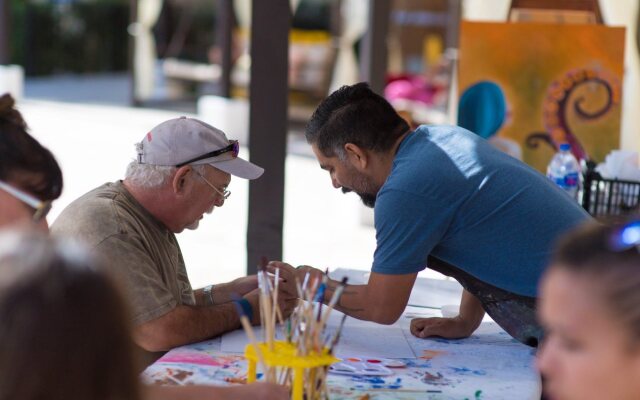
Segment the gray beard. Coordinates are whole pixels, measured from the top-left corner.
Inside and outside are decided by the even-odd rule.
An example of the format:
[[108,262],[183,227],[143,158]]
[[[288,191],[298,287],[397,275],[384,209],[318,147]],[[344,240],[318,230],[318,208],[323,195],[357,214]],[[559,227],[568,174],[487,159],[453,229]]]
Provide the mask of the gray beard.
[[197,220],[193,222],[185,227],[185,229],[194,230],[196,230],[199,226],[199,220]]

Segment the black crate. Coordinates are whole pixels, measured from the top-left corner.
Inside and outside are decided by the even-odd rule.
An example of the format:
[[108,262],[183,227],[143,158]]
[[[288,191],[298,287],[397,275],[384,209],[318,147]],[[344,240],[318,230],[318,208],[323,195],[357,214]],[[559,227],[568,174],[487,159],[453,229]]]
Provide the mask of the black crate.
[[585,174],[582,195],[582,206],[593,216],[597,218],[623,216],[633,212],[639,211],[640,199],[640,182],[611,179],[604,179],[596,171],[590,171]]

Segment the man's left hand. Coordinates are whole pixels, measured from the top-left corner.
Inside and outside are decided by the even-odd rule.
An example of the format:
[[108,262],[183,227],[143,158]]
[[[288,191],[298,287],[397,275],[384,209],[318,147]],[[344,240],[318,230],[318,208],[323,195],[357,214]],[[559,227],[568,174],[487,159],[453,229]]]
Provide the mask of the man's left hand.
[[433,336],[451,339],[457,339],[469,337],[477,327],[474,326],[458,316],[453,318],[442,318],[438,317],[428,318],[416,318],[411,321],[410,328],[411,333],[415,336],[421,338],[433,337]]

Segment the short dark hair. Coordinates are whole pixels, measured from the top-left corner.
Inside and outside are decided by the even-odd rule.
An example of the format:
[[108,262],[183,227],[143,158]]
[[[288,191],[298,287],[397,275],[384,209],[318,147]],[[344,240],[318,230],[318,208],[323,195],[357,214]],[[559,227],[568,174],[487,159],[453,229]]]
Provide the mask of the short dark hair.
[[137,375],[139,359],[131,335],[128,308],[116,285],[103,269],[98,269],[91,257],[80,248],[38,232],[3,233],[0,248],[0,374],[0,400],[36,400],[40,399],[93,400],[140,400],[140,389]]
[[20,112],[15,109],[14,99],[9,94],[0,95],[0,180],[14,182],[22,189],[34,195],[42,200],[56,200],[62,192],[63,182],[61,169],[51,152],[43,146],[27,132],[28,128]]
[[321,102],[309,121],[305,130],[306,139],[309,144],[314,144],[324,155],[329,157],[334,156],[343,157],[345,143],[352,143],[360,147],[377,152],[382,152],[390,150],[399,137],[410,129],[406,121],[397,113],[386,99],[372,91],[367,83],[362,82],[351,86],[343,86]]
[[602,295],[607,309],[612,310],[611,314],[617,320],[627,327],[631,337],[637,344],[640,340],[640,246],[627,246],[627,248],[618,248],[615,244],[623,231],[630,223],[606,225],[594,222],[590,222],[565,235],[558,243],[552,264],[552,269],[561,269],[591,280],[594,284],[598,295]]

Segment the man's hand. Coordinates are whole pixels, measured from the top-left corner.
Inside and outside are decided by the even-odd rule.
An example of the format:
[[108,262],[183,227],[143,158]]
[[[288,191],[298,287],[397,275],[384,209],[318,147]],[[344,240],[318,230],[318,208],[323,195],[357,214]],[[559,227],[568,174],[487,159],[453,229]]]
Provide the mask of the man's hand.
[[438,317],[428,318],[416,318],[411,321],[410,328],[411,333],[415,336],[421,338],[433,337],[433,336],[451,339],[457,339],[469,337],[473,333],[477,326],[464,320],[458,316],[452,318],[442,318]]
[[465,338],[471,335],[479,326],[485,313],[481,302],[473,295],[466,290],[463,290],[459,312],[459,315],[453,318],[416,318],[411,321],[410,329],[412,334],[417,337],[423,338],[435,336],[451,339]]
[[301,286],[308,271],[310,274],[309,282],[310,282],[317,277],[320,279],[324,276],[323,272],[310,266],[301,266],[295,268],[289,264],[279,261],[272,261],[267,265],[267,269],[270,273],[275,274],[277,269],[279,269],[279,273],[280,281],[279,285],[281,291],[292,297],[300,297],[296,287],[296,277]]
[[[261,310],[259,301],[260,291],[258,288],[242,297],[248,300],[252,307],[253,316],[251,321],[252,325],[260,325],[261,320],[260,315]],[[297,305],[298,301],[296,297],[287,296],[279,292],[277,301],[283,317],[285,319],[289,317]]]
[[234,280],[230,283],[232,292],[242,296],[258,288],[258,282],[257,275],[248,275],[250,276],[241,277]]

